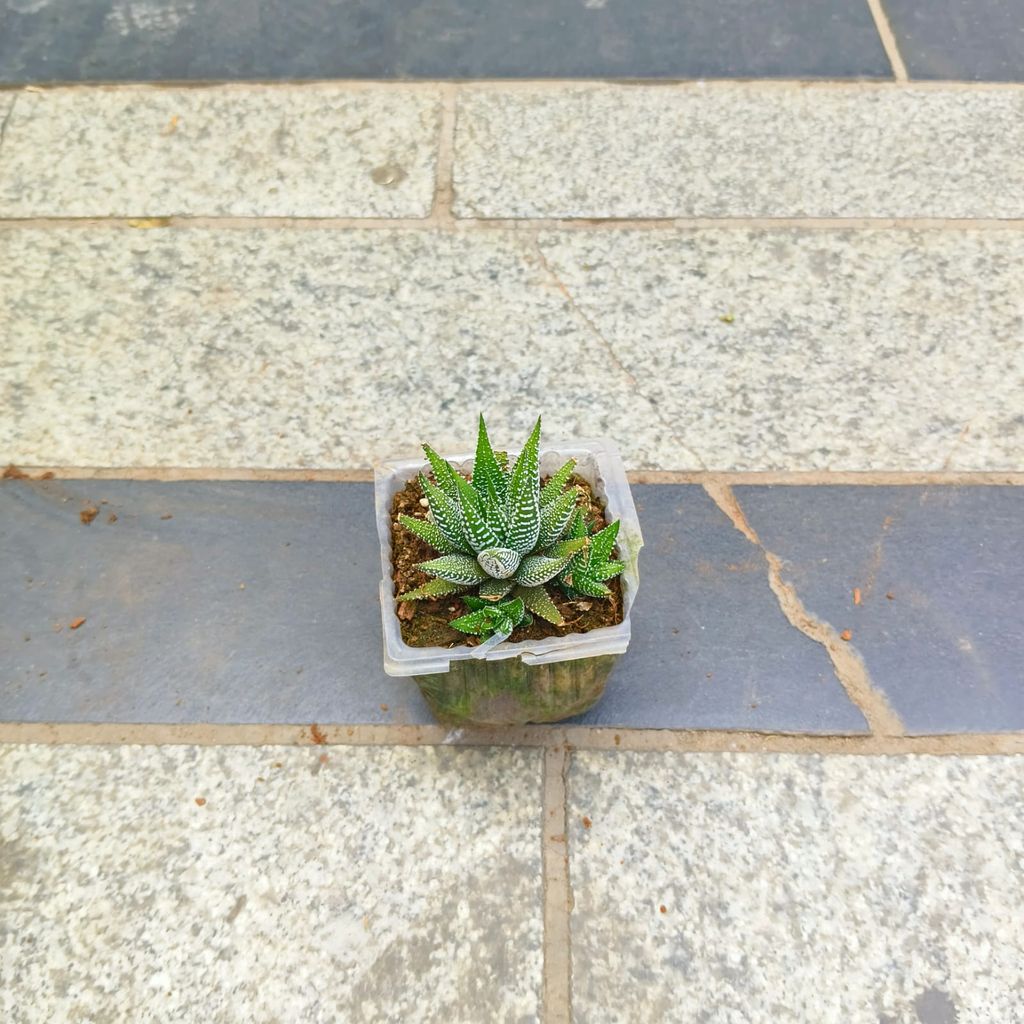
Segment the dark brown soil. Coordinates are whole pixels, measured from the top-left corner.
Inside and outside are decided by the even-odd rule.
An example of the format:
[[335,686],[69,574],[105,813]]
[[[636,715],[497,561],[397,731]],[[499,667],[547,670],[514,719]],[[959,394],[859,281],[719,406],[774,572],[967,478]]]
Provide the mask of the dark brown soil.
[[[607,582],[612,594],[611,598],[570,600],[556,585],[546,587],[564,620],[562,626],[556,626],[535,615],[532,625],[515,629],[510,638],[512,642],[581,633],[620,623],[623,619],[621,581],[616,578]],[[481,639],[451,628],[448,622],[469,611],[459,594],[435,599],[395,603],[404,642],[415,647],[477,645]],[[437,552],[397,522],[399,513],[426,519],[427,508],[420,503],[423,496],[418,480],[413,478],[395,496],[392,507],[392,573],[396,596],[417,588],[431,578],[416,568],[416,564],[437,557]],[[603,509],[586,481],[577,476],[570,481],[584,492],[588,515],[599,529],[606,525]]]

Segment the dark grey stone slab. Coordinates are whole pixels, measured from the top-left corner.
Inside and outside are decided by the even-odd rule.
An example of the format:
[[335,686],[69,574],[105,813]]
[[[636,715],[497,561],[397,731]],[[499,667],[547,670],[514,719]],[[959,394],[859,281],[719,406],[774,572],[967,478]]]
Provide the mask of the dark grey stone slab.
[[[414,683],[384,676],[378,595],[379,560],[370,484],[69,481],[0,484],[0,548],[5,552],[0,577],[0,721],[287,723],[432,721]],[[79,511],[92,506],[100,512],[90,525],[81,524]],[[74,631],[68,625],[81,616],[87,621]]]
[[948,80],[1024,81],[1024,5],[1018,0],[882,0],[910,78]]
[[[842,631],[848,629],[875,685],[883,690],[911,734],[1024,729],[1024,489],[1012,487],[742,487],[734,489],[739,502],[764,545],[786,561],[784,576],[794,585],[808,611]],[[854,588],[860,589],[861,604],[854,605]]]
[[[162,483],[118,481],[7,481],[0,485],[0,602],[0,721],[284,723],[333,722],[421,722],[431,720],[413,683],[389,678],[382,671],[377,583],[379,568],[370,485],[310,483]],[[632,647],[614,671],[605,700],[582,721],[608,726],[666,728],[735,728],[815,732],[863,732],[862,715],[847,701],[823,650],[787,624],[767,586],[764,559],[730,524],[698,486],[635,487],[646,542]],[[100,510],[90,525],[81,524],[79,513],[90,506]],[[68,625],[81,616],[87,621],[74,631]]]
[[673,0],[526,0],[405,0],[396,4],[363,0],[209,0],[198,5],[191,0],[0,0],[0,80],[5,82],[54,81],[337,78],[622,77],[637,78],[721,76],[890,77],[891,72],[866,3],[843,0],[695,0],[682,5]]
[[768,585],[767,564],[761,552],[741,535],[699,486],[650,485],[633,488],[645,541],[641,565],[641,585],[632,614],[632,645],[616,667],[602,701],[579,720],[582,724],[647,728],[693,728],[830,733],[867,731],[863,717],[846,697],[823,648],[789,625]]

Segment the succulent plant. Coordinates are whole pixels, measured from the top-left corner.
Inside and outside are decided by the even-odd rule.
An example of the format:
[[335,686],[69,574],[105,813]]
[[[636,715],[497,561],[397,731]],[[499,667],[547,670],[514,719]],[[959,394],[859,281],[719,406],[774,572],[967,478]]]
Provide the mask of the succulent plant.
[[[427,520],[400,514],[399,522],[439,553],[436,557],[417,566],[434,579],[398,597],[399,602],[477,591],[475,596],[464,599],[471,611],[450,624],[471,633],[482,627],[492,635],[510,633],[529,611],[558,626],[563,620],[544,585],[557,580],[566,592],[602,597],[611,593],[603,582],[622,571],[622,563],[609,561],[618,527],[617,522],[592,536],[579,505],[580,489],[570,484],[576,460],[570,459],[541,487],[539,468],[540,418],[511,469],[504,453],[494,453],[481,415],[472,477],[468,480],[427,445],[423,445],[435,481],[420,473],[419,482],[429,508]],[[598,558],[584,557],[597,544]],[[514,619],[507,633],[503,630]]]
[[532,617],[526,610],[523,600],[519,598],[492,603],[471,595],[466,595],[462,600],[472,611],[451,621],[450,625],[455,629],[487,639],[496,634],[506,637],[519,625],[528,625],[532,623]]
[[624,571],[624,563],[610,558],[615,545],[619,527],[618,520],[591,534],[585,517],[581,510],[576,510],[567,531],[568,537],[576,539],[588,536],[590,543],[572,557],[566,567],[558,574],[558,582],[569,597],[607,597],[612,594],[605,582]]

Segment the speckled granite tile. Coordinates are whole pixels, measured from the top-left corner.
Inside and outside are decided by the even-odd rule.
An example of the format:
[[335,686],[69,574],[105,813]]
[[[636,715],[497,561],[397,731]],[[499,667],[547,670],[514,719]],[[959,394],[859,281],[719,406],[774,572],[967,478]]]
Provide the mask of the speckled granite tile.
[[[76,229],[0,231],[0,409],[0,460],[27,464],[303,467],[359,466],[407,450],[423,439],[453,451],[466,445],[466,416],[488,410],[499,436],[519,438],[542,408],[548,438],[606,435],[616,438],[630,467],[673,469],[1015,469],[1024,450],[1022,317],[1024,313],[1024,235],[1010,232],[799,231],[629,231],[528,233],[520,232],[133,230]],[[409,433],[409,396],[415,396],[416,430]]]
[[539,828],[540,756],[536,751],[390,748],[6,746],[0,753],[0,1017],[11,1024],[77,1020],[251,1022],[496,1021],[520,1024],[538,1020],[542,935]]
[[782,577],[795,588],[808,612],[841,632],[847,629],[875,687],[884,693],[910,734],[1024,730],[1024,628],[1024,487],[853,487],[817,486],[802,488],[737,486],[733,493],[764,546],[782,559]]
[[180,89],[54,90],[18,93],[7,127],[0,173],[0,217],[155,217],[172,215],[394,217],[426,217],[431,209],[440,118],[439,94],[435,89],[350,88],[343,85],[321,84]]
[[1024,234],[1006,232],[890,231],[778,231],[578,232],[544,233],[539,241],[552,270],[622,364],[634,373],[638,387],[709,468],[748,470],[828,469],[857,470],[1021,469],[1024,452]]
[[[696,465],[669,423],[637,390],[634,378],[615,364],[604,343],[575,313],[542,263],[533,238],[509,233],[343,231],[74,230],[0,232],[0,337],[0,464],[146,465],[302,467],[359,466],[393,454],[417,454],[420,441],[429,440],[440,450],[462,451],[478,410],[486,410],[498,438],[521,439],[543,409],[547,439],[615,436],[632,466]],[[623,428],[622,409],[629,409],[629,430]]]
[[569,776],[574,1020],[579,1024],[632,1022],[807,1023],[1021,1024],[1024,983],[1024,923],[1018,899],[1024,879],[1024,845],[1018,825],[1024,812],[1024,758],[943,758],[578,752]]
[[1024,217],[1024,94],[1015,89],[981,91],[887,87],[700,83],[659,88],[616,85],[580,85],[562,90],[469,88],[460,94],[455,169],[456,212],[463,217],[676,217],[680,216],[1009,217]]

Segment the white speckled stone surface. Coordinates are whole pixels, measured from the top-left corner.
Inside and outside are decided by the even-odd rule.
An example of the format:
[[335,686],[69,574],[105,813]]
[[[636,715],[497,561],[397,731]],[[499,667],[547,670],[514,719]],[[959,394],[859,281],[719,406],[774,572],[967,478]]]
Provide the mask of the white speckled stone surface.
[[1024,759],[996,757],[971,758],[609,753],[575,753],[569,779],[571,872],[576,906],[572,916],[574,1019],[579,1024],[626,1022],[822,1024],[1018,1024],[1024,1019],[1024,918],[1019,909],[1024,878]]
[[584,85],[561,88],[470,87],[460,93],[455,172],[456,212],[463,217],[916,217],[1024,217],[1024,92],[1013,86],[1001,89],[761,83],[700,83],[672,86]]
[[396,87],[363,88],[318,84],[269,87],[65,89],[18,93],[7,126],[0,163],[0,217],[152,217],[174,215],[342,217],[426,217],[433,200],[440,105],[437,91]]
[[1017,232],[720,230],[688,231],[517,232],[27,229],[0,233],[0,460],[31,465],[309,467],[360,467],[429,439],[441,450],[462,448],[477,410],[487,410],[497,437],[513,443],[543,407],[547,438],[607,435],[617,439],[630,467],[658,469],[1019,470],[1024,437],[1024,236]]
[[326,1022],[528,1022],[538,1020],[541,976],[540,754],[536,751],[409,748],[85,747],[0,747],[0,1018],[7,1024],[74,1021],[322,1024]]

